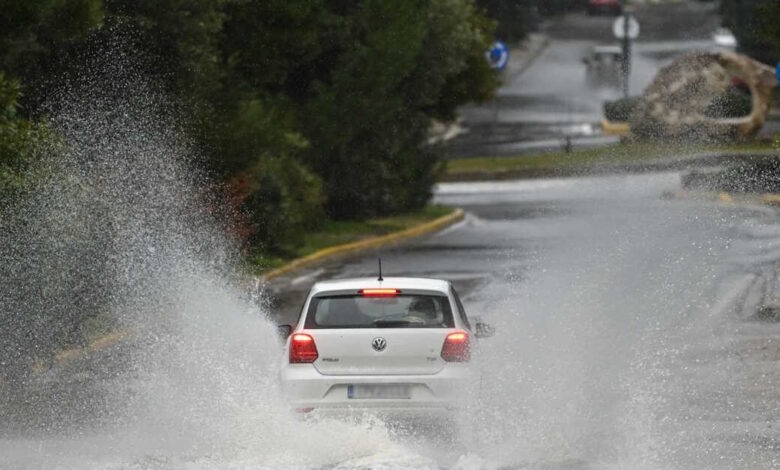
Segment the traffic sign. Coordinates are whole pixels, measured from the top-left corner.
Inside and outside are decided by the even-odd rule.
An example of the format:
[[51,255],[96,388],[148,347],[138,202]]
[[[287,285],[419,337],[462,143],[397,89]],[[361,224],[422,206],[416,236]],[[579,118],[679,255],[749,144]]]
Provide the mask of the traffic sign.
[[780,63],[779,61],[776,67],[776,78],[780,83]]
[[509,50],[505,43],[496,40],[489,50],[486,55],[492,67],[497,70],[503,70],[507,65],[509,57]]
[[618,39],[625,39],[626,26],[625,22],[628,17],[628,38],[633,40],[639,36],[640,30],[640,26],[637,20],[632,15],[624,15],[617,18],[613,23],[613,34]]

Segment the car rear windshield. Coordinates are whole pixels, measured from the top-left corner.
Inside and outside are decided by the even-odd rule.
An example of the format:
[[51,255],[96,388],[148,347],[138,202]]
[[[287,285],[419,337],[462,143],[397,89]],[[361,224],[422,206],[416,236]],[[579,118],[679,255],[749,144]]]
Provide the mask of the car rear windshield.
[[312,298],[307,314],[305,328],[454,328],[452,312],[448,297],[435,295],[402,294],[394,297],[367,297],[356,295],[325,296]]

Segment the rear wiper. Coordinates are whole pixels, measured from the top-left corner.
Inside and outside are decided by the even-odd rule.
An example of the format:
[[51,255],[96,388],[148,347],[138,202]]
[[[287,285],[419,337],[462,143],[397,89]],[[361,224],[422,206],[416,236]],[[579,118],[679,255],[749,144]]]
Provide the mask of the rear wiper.
[[406,326],[410,325],[412,322],[405,320],[377,320],[373,322],[373,326],[380,328]]

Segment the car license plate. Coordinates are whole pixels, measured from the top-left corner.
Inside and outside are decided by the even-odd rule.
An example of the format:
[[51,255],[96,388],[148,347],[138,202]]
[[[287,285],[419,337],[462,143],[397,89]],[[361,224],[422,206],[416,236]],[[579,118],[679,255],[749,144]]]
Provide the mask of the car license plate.
[[349,399],[411,399],[411,387],[407,384],[363,384],[353,385],[348,385],[347,394]]

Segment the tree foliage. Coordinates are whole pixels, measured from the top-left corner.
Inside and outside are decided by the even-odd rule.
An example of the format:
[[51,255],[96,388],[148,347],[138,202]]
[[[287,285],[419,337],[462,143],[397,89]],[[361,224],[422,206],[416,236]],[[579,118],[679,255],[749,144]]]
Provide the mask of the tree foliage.
[[780,7],[780,3],[774,1],[752,0],[722,0],[721,5],[721,12],[723,16],[723,23],[732,30],[738,41],[740,50],[766,63],[774,65],[780,58]]
[[[21,117],[18,113],[18,100],[20,96],[20,85],[18,80],[8,79],[0,70],[0,201],[9,201],[24,190],[26,181],[31,176],[29,172],[35,153],[35,143],[46,135],[45,127],[31,122]],[[6,205],[0,204],[0,218],[4,216],[2,211]]]
[[543,18],[583,9],[587,2],[583,0],[476,0],[477,5],[489,17],[496,22],[495,37],[504,41],[513,42],[523,39],[529,33],[536,29]]
[[497,25],[495,32],[497,38],[506,41],[514,41],[524,38],[529,29],[529,24],[532,20],[533,8],[530,0],[478,0],[478,4],[489,17],[495,20]]
[[342,51],[325,74],[307,86],[311,97],[300,107],[299,121],[311,143],[305,159],[324,180],[328,214],[338,218],[381,215],[420,206],[427,201],[437,166],[437,155],[424,145],[431,118],[451,120],[457,106],[471,100],[487,99],[495,85],[495,78],[483,57],[491,39],[486,21],[477,15],[472,4],[464,0],[433,0],[425,2],[403,0],[395,2],[365,1],[357,11],[340,19],[352,32],[349,45],[337,48]]
[[94,56],[111,56],[111,41],[127,42],[144,73],[185,106],[185,125],[208,160],[211,172],[244,198],[237,204],[252,222],[252,241],[275,250],[275,233],[293,234],[322,220],[324,208],[331,217],[354,218],[392,213],[419,207],[428,200],[439,163],[435,150],[426,144],[431,120],[452,121],[458,105],[489,97],[497,83],[483,56],[492,38],[493,23],[479,12],[473,0],[45,0],[0,0],[0,68],[26,85],[22,103],[25,117],[35,118],[47,110],[44,105],[53,83],[81,75]]

